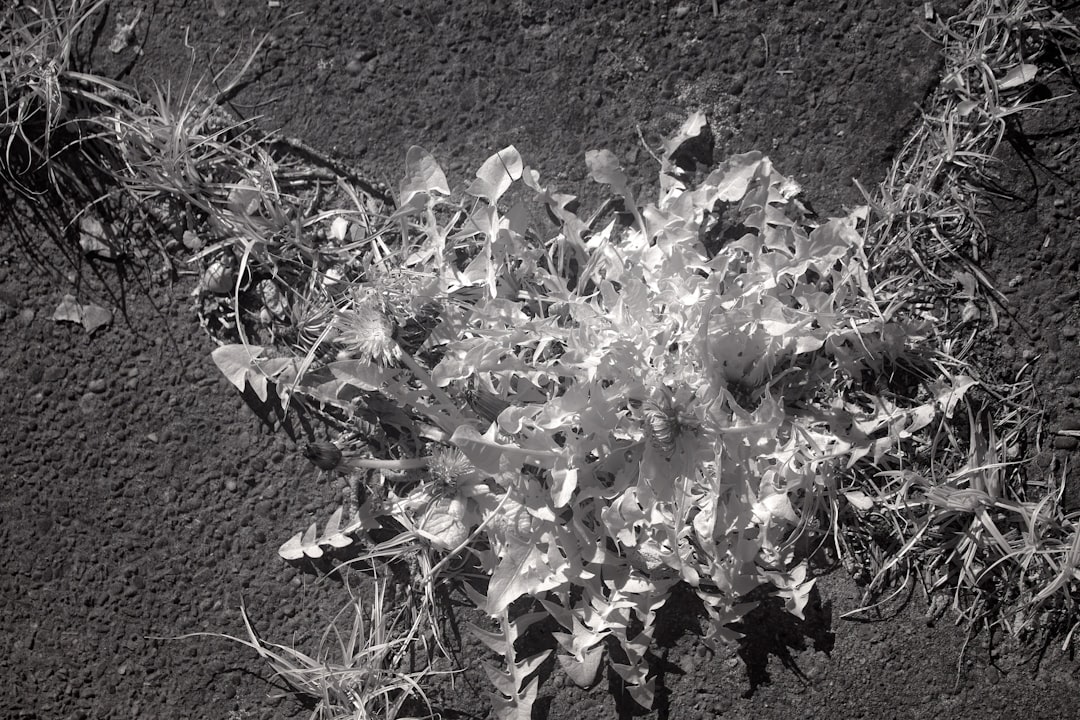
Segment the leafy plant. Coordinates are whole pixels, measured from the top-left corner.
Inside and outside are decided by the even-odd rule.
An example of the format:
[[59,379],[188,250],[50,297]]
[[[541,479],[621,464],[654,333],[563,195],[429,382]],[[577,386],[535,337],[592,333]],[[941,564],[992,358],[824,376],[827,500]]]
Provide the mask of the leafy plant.
[[[559,661],[587,684],[604,653],[634,699],[649,707],[654,693],[646,657],[659,611],[678,582],[691,586],[708,614],[707,641],[726,642],[738,637],[729,627],[753,606],[741,599],[761,584],[771,584],[799,618],[814,582],[796,545],[803,539],[825,542],[848,504],[865,504],[875,474],[900,471],[976,383],[961,374],[935,374],[904,388],[888,386],[886,378],[933,355],[931,326],[873,287],[860,229],[866,222],[860,211],[810,227],[801,224],[793,201],[797,188],[757,152],[728,158],[693,188],[675,160],[680,145],[704,131],[706,119],[695,114],[664,147],[659,201],[639,204],[615,156],[603,151],[587,154],[591,175],[619,195],[633,220],[626,226],[613,219],[599,230],[567,209],[570,199],[548,189],[512,146],[491,156],[458,199],[434,159],[419,147],[409,150],[398,210],[388,220],[401,228],[401,246],[386,255],[375,237],[355,251],[378,257],[378,274],[351,285],[320,335],[317,352],[275,358],[272,375],[284,397],[331,408],[346,420],[386,400],[400,413],[386,427],[391,457],[357,458],[344,469],[379,468],[367,521],[355,517],[346,525],[354,533],[380,525],[444,554],[423,578],[430,584],[454,575],[454,557],[469,557],[487,581],[475,603],[503,625],[500,647],[508,662],[499,684],[504,715],[518,717],[533,695],[513,651],[512,608],[529,606],[561,624]],[[315,526],[285,545],[292,558],[346,544],[337,512],[321,536]],[[395,338],[420,304],[437,307],[437,319],[414,352],[406,352]],[[529,225],[531,201],[559,221],[552,235]],[[250,367],[226,373],[235,381],[260,374],[259,348],[249,348]],[[219,351],[244,358],[243,344]],[[360,327],[350,314],[358,312],[369,319]]]
[[537,653],[523,660],[518,660],[514,644],[529,626],[546,615],[542,612],[525,614],[511,620],[508,611],[504,609],[498,619],[500,632],[492,632],[473,625],[470,630],[490,649],[503,657],[505,663],[501,666],[486,662],[483,667],[497,692],[490,694],[493,709],[498,717],[516,720],[529,720],[532,716],[532,708],[537,698],[539,681],[534,675],[550,654],[550,650]]

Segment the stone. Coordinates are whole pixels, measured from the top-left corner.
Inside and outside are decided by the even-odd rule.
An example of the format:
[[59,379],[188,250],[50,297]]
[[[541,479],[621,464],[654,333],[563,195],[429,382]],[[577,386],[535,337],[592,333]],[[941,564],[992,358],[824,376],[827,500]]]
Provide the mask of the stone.
[[1054,438],[1053,447],[1060,450],[1075,450],[1080,444],[1080,438],[1064,435],[1059,435]]

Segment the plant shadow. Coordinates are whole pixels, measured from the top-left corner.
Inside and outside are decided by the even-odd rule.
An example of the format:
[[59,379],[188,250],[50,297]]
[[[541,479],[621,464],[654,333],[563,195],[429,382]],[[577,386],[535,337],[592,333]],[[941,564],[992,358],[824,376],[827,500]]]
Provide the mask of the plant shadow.
[[795,653],[811,649],[829,655],[835,646],[831,602],[823,601],[815,586],[804,610],[804,619],[800,619],[787,612],[781,599],[763,592],[759,598],[753,598],[754,592],[749,599],[759,599],[759,604],[733,627],[744,636],[739,640],[737,653],[745,665],[749,686],[743,694],[744,699],[752,697],[758,688],[771,682],[768,666],[771,658],[776,657],[784,667],[805,683],[808,679],[795,658]]

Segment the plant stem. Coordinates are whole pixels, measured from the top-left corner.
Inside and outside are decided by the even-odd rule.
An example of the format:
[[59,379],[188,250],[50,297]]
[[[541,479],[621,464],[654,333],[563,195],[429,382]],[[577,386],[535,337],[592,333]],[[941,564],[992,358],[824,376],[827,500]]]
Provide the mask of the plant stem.
[[357,469],[402,470],[421,469],[427,467],[429,463],[428,458],[383,459],[369,458],[349,458],[344,461],[350,468]]

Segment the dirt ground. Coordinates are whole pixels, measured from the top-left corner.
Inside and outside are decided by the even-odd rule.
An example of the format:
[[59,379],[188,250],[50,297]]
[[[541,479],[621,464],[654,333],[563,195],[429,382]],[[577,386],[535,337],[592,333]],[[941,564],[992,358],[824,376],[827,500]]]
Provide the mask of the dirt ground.
[[[345,588],[290,567],[275,552],[282,541],[338,506],[342,489],[324,479],[285,438],[266,431],[210,360],[211,345],[191,311],[191,276],[169,287],[152,281],[149,272],[97,263],[82,267],[79,297],[122,309],[113,325],[92,335],[50,317],[73,279],[49,233],[24,204],[6,202],[0,233],[0,406],[3,410],[0,516],[0,716],[11,718],[294,718],[309,712],[295,698],[271,699],[280,689],[268,668],[247,647],[217,639],[160,640],[196,630],[244,635],[240,604],[266,639],[309,648],[347,598]],[[659,169],[648,151],[695,109],[708,114],[715,138],[714,158],[758,148],[801,184],[820,214],[862,202],[853,177],[869,189],[879,183],[941,75],[937,48],[921,31],[923,0],[821,1],[750,0],[629,2],[494,0],[283,3],[159,0],[145,4],[135,47],[115,55],[104,49],[117,19],[132,17],[136,3],[112,2],[97,28],[90,68],[144,86],[168,82],[176,89],[250,48],[266,32],[272,36],[235,108],[358,167],[364,175],[396,188],[408,145],[423,145],[442,162],[452,183],[465,182],[488,154],[510,143],[561,190],[595,201],[601,194],[587,179],[584,151],[608,147],[646,188]],[[838,569],[823,575],[805,623],[767,607],[754,613],[739,627],[747,638],[727,656],[712,656],[696,638],[694,615],[674,604],[657,644],[658,706],[647,714],[620,694],[614,681],[584,692],[549,668],[535,716],[542,718],[894,718],[1071,717],[1080,703],[1080,666],[1058,647],[1000,645],[981,635],[968,642],[947,617],[931,623],[917,597],[898,611],[846,619],[863,591]],[[1000,328],[980,327],[979,356],[1004,376],[1034,372],[1051,429],[1080,429],[1080,129],[1080,98],[1074,95],[1027,116],[1002,150],[1001,189],[987,222],[995,247],[984,268],[1007,299]],[[464,675],[434,687],[431,699],[444,718],[488,717],[481,648],[463,640]],[[1070,472],[1077,439],[1057,436],[1039,458],[1048,472]],[[1064,72],[1047,83],[1049,95],[1080,89]],[[960,2],[932,2],[941,15],[958,11]],[[1080,23],[1077,3],[1058,3],[1073,22]],[[1080,506],[1080,490],[1065,500]]]

